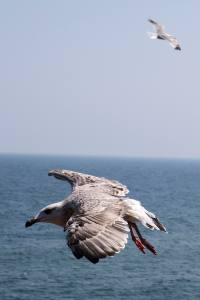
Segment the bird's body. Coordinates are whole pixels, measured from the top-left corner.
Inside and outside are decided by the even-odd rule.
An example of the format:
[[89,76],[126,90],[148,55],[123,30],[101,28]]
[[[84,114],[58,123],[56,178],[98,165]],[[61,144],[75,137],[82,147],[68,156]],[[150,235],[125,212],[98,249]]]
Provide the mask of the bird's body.
[[151,33],[149,33],[150,38],[153,39],[159,39],[168,41],[171,46],[176,50],[181,50],[181,49],[180,45],[175,37],[166,32],[164,26],[151,19],[147,20],[155,27],[155,32]]
[[166,231],[165,228],[153,214],[149,212],[141,205],[139,201],[125,197],[129,190],[119,182],[67,170],[54,170],[49,172],[49,175],[52,175],[59,179],[68,181],[72,187],[72,192],[67,199],[50,205],[44,208],[33,218],[26,223],[26,227],[38,222],[44,222],[56,224],[64,228],[68,233],[67,237],[68,245],[77,259],[82,258],[84,256],[92,262],[97,263],[99,259],[108,256],[112,256],[124,248],[127,241],[129,230],[133,240],[138,248],[143,252],[145,248],[156,254],[155,248],[141,236],[136,224],[139,222],[151,229]]

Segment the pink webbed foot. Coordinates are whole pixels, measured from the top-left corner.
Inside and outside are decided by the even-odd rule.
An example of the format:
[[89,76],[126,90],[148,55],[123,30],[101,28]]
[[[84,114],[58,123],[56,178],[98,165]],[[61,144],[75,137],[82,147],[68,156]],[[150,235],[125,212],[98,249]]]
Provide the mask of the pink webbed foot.
[[152,252],[155,255],[157,255],[157,252],[154,246],[150,244],[147,240],[143,238],[136,224],[134,223],[128,223],[130,230],[131,236],[133,241],[136,245],[139,250],[145,254],[145,248]]

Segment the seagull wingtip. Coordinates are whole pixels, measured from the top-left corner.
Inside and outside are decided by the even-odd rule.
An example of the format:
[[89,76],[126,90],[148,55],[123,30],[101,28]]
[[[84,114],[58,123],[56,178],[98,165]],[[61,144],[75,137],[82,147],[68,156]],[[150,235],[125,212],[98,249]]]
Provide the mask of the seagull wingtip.
[[156,23],[153,19],[149,18],[148,21],[153,24],[157,24]]
[[48,172],[48,176],[52,176],[58,174],[58,173],[62,173],[63,170],[56,169],[52,169],[54,170],[51,170]]
[[48,176],[52,176],[53,174],[53,170],[51,170],[48,172]]

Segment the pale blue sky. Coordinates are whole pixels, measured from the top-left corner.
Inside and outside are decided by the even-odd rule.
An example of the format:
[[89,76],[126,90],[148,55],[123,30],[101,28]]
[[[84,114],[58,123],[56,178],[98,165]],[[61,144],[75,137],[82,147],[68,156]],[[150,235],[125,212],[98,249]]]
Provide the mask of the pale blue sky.
[[[199,17],[200,1],[194,0],[159,1],[155,0],[72,0],[12,1],[0,1],[0,35],[1,39],[0,56],[0,80],[1,84],[0,109],[0,153],[36,153],[86,155],[108,155],[158,157],[200,157],[200,143],[199,139],[200,125],[200,21]],[[166,42],[150,40],[145,32],[153,30],[147,21],[149,17],[156,19],[165,25],[167,31],[175,35],[181,43],[182,51],[174,51]]]

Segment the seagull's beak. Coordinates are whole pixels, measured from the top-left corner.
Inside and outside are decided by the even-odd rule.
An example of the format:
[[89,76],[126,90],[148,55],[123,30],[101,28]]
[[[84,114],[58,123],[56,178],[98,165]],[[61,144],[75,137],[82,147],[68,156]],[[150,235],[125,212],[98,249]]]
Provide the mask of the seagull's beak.
[[31,226],[37,222],[39,222],[37,221],[39,220],[34,217],[26,221],[25,226],[26,228]]

